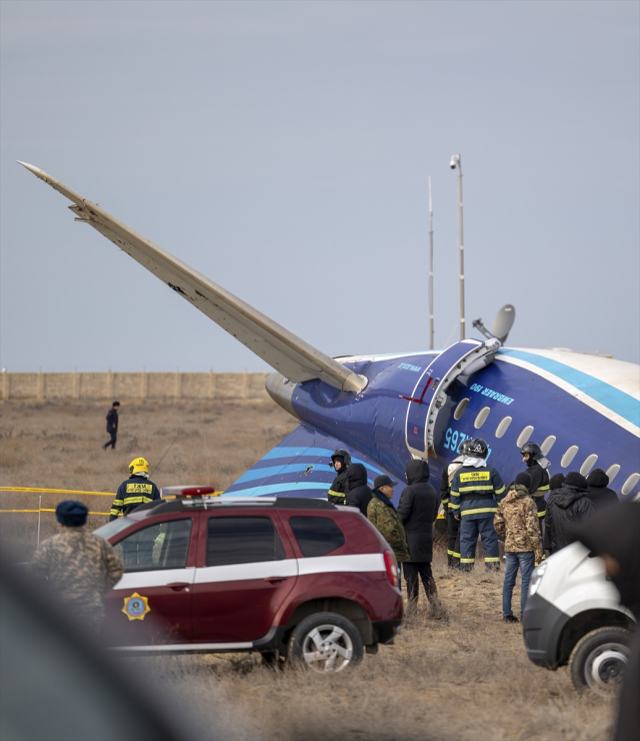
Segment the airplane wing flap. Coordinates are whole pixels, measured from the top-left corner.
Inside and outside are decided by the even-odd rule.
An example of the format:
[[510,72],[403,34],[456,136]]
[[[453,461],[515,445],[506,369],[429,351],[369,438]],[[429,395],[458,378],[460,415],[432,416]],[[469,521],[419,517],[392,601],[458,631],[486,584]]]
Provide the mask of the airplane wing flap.
[[70,209],[76,214],[76,220],[88,223],[196,307],[284,376],[296,383],[318,378],[337,388],[347,391],[360,391],[366,384],[366,380],[317,349],[170,254],[96,205],[34,166],[21,162],[26,168],[74,203]]

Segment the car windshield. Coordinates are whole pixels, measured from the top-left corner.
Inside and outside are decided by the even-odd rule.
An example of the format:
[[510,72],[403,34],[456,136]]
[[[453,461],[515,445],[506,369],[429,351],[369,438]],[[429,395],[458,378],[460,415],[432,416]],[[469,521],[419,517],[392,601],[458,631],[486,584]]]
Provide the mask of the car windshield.
[[126,517],[118,517],[118,518],[104,525],[93,532],[104,539],[108,540],[119,533],[123,530],[132,525],[135,521]]

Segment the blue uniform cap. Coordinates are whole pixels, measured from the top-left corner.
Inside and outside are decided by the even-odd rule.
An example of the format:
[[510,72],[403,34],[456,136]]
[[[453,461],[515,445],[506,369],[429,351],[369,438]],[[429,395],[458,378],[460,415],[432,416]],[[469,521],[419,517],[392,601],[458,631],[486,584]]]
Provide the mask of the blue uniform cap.
[[66,500],[57,504],[56,511],[56,520],[62,525],[68,527],[80,527],[86,524],[88,512],[88,508],[81,502],[73,500]]

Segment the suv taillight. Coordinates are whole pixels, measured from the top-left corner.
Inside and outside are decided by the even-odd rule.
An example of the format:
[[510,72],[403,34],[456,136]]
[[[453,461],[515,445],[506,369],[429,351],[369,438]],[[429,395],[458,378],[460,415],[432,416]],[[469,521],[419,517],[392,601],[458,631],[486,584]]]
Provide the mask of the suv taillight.
[[395,556],[392,551],[386,550],[384,553],[384,558],[387,575],[390,582],[394,587],[398,587],[398,571]]

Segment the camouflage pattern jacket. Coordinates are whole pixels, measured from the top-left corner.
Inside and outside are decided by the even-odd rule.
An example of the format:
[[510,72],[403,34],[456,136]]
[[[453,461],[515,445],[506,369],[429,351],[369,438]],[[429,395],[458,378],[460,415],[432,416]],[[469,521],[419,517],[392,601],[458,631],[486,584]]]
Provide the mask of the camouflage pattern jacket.
[[110,544],[102,538],[89,532],[83,527],[66,528],[56,535],[42,543],[30,563],[30,572],[34,578],[48,581],[49,590],[56,601],[75,617],[88,623],[88,627],[93,628],[98,627],[104,617],[103,595],[114,587],[125,571],[122,562]]
[[410,560],[409,550],[405,530],[401,519],[392,504],[387,505],[379,497],[384,495],[374,489],[372,498],[367,507],[367,516],[370,522],[376,527],[392,548],[399,563]]
[[543,553],[537,507],[527,488],[520,485],[512,485],[503,500],[499,502],[494,519],[494,527],[498,535],[505,537],[505,552],[534,552],[538,562],[542,559]]

